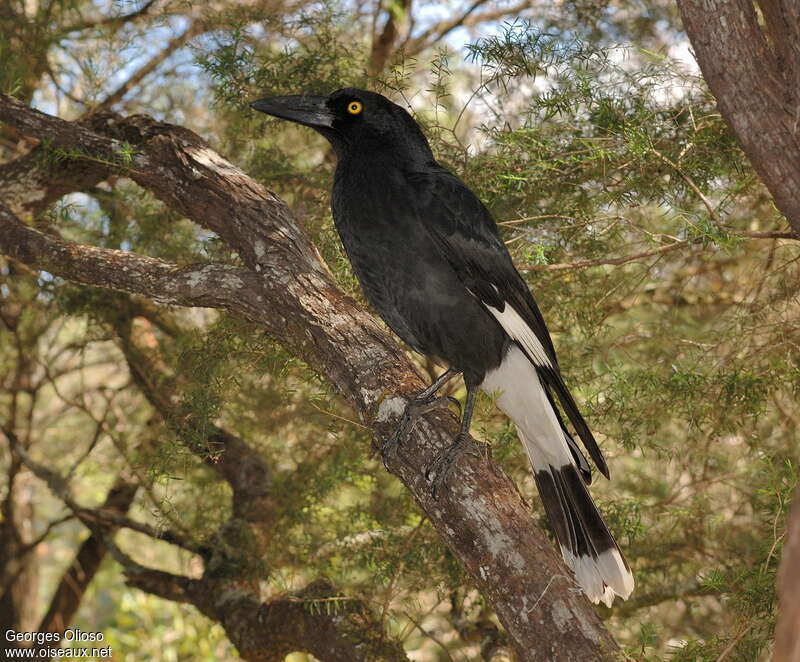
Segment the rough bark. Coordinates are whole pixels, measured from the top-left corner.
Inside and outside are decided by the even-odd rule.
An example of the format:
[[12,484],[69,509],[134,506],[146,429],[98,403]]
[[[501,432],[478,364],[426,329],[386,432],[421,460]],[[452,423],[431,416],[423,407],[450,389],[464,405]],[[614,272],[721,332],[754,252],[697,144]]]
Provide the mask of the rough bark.
[[800,233],[800,97],[800,5],[794,0],[759,0],[757,7],[751,0],[677,0],[681,15],[704,77],[717,100],[720,112],[738,139],[756,171],[772,195],[778,209],[784,214],[795,231]]
[[793,502],[787,521],[787,530],[778,578],[779,609],[775,640],[775,646],[773,662],[800,662],[800,486],[795,491]]
[[[237,252],[245,268],[234,267],[236,282],[216,270],[191,269],[192,276],[156,260],[128,254],[124,257],[50,238],[49,255],[41,255],[42,239],[23,230],[7,209],[1,218],[14,235],[0,229],[0,251],[42,268],[44,260],[50,273],[100,286],[147,294],[156,300],[186,305],[218,306],[256,323],[331,381],[375,434],[374,443],[382,444],[394,429],[409,395],[423,386],[404,352],[367,313],[336,287],[314,249],[284,203],[208,147],[199,137],[184,129],[139,116],[121,120],[110,120],[92,130],[32,110],[8,96],[0,96],[0,118],[25,135],[50,139],[51,145],[84,151],[92,163],[105,162],[111,171],[128,176],[174,209],[217,234]],[[535,524],[514,484],[492,462],[467,456],[455,469],[448,490],[436,501],[423,474],[437,453],[449,444],[457,429],[452,414],[432,412],[388,465],[389,470],[402,480],[500,617],[521,660],[599,660],[611,658],[618,648],[583,595],[575,589],[574,581],[542,531]],[[154,270],[158,278],[125,278],[111,264]],[[123,139],[137,151],[127,164],[119,157]],[[11,236],[41,247],[20,251]],[[148,292],[142,292],[142,281],[148,282]]]

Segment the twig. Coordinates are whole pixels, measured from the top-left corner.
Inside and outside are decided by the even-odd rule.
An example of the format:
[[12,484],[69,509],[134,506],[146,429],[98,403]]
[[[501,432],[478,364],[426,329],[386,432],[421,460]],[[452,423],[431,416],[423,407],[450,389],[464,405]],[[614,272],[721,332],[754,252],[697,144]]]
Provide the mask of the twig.
[[722,662],[733,650],[741,640],[754,625],[755,621],[750,621],[731,641],[727,647],[722,652],[716,660],[716,662]]
[[449,662],[454,662],[454,661],[446,645],[437,637],[432,633],[428,631],[407,612],[403,611],[404,616],[425,636],[430,639],[440,647]]
[[97,528],[98,523],[128,528],[157,539],[173,544],[198,555],[203,551],[198,546],[175,533],[167,530],[160,532],[150,526],[113,513],[84,507],[77,503],[70,493],[68,482],[57,473],[32,459],[28,453],[22,446],[14,433],[10,430],[1,428],[9,441],[12,449],[33,474],[46,483],[51,492],[56,496],[89,528],[93,530]]
[[[648,257],[660,255],[685,248],[698,242],[688,240],[680,240],[661,246],[657,248],[625,256],[613,258],[601,258],[582,260],[570,263],[559,263],[544,265],[520,265],[519,269],[525,271],[557,271],[574,270],[603,265],[621,265]],[[732,231],[723,228],[728,235],[736,237],[755,239],[787,239],[800,240],[800,235],[793,232],[773,231]]]
[[155,3],[158,0],[149,0],[138,9],[130,13],[117,16],[108,16],[84,20],[80,22],[65,27],[60,30],[60,34],[63,35],[96,27],[112,25],[118,27],[136,19],[143,17]]
[[626,256],[614,258],[600,258],[577,261],[573,263],[561,263],[545,265],[520,265],[519,269],[525,271],[559,271],[580,269],[594,266],[605,265],[621,265],[648,257],[664,254],[676,250],[684,248],[690,245],[689,240],[682,240],[653,249]]
[[174,52],[183,46],[192,38],[203,32],[205,26],[199,21],[195,21],[182,34],[171,39],[163,49],[137,70],[121,85],[102,101],[92,107],[88,114],[93,114],[106,109],[121,101],[126,94],[152,72]]

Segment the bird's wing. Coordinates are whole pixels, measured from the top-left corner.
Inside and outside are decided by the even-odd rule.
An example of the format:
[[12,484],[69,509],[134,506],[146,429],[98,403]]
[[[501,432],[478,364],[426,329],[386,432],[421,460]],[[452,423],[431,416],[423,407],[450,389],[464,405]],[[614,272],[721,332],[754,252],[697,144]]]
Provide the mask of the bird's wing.
[[[468,187],[449,171],[438,168],[424,173],[413,173],[409,176],[417,197],[414,201],[419,221],[425,224],[437,246],[469,291],[477,297],[523,351],[535,367],[544,385],[555,393],[563,409],[599,470],[608,478],[608,468],[596,441],[565,384],[561,375],[554,347],[543,317],[526,284],[514,266],[509,253],[500,237],[495,223],[488,211]],[[573,442],[571,449],[574,455],[580,453]],[[584,465],[576,457],[577,466]]]

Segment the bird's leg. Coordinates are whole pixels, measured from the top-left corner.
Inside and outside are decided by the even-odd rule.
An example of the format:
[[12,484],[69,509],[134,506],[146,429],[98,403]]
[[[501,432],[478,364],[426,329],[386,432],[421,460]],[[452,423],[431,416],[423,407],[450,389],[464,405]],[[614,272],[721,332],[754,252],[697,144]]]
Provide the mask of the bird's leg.
[[446,371],[432,382],[429,386],[417,394],[408,402],[396,431],[384,444],[381,449],[381,454],[386,465],[388,458],[394,455],[401,444],[407,439],[419,417],[432,410],[447,405],[451,402],[459,404],[457,400],[449,396],[433,397],[448,381],[460,373],[452,368]]
[[480,456],[469,433],[477,392],[477,386],[468,386],[466,402],[459,432],[452,443],[438,455],[426,473],[426,478],[432,482],[433,497],[438,499],[438,492],[445,482],[449,474],[459,457],[466,452]]

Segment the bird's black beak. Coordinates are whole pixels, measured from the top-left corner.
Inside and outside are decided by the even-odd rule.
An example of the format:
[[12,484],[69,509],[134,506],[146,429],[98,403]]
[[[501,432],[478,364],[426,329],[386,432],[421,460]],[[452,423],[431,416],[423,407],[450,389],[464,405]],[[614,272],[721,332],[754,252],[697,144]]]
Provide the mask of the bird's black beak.
[[254,109],[267,114],[314,128],[332,127],[334,116],[326,105],[326,97],[302,95],[287,96],[266,98],[254,101],[249,105]]

